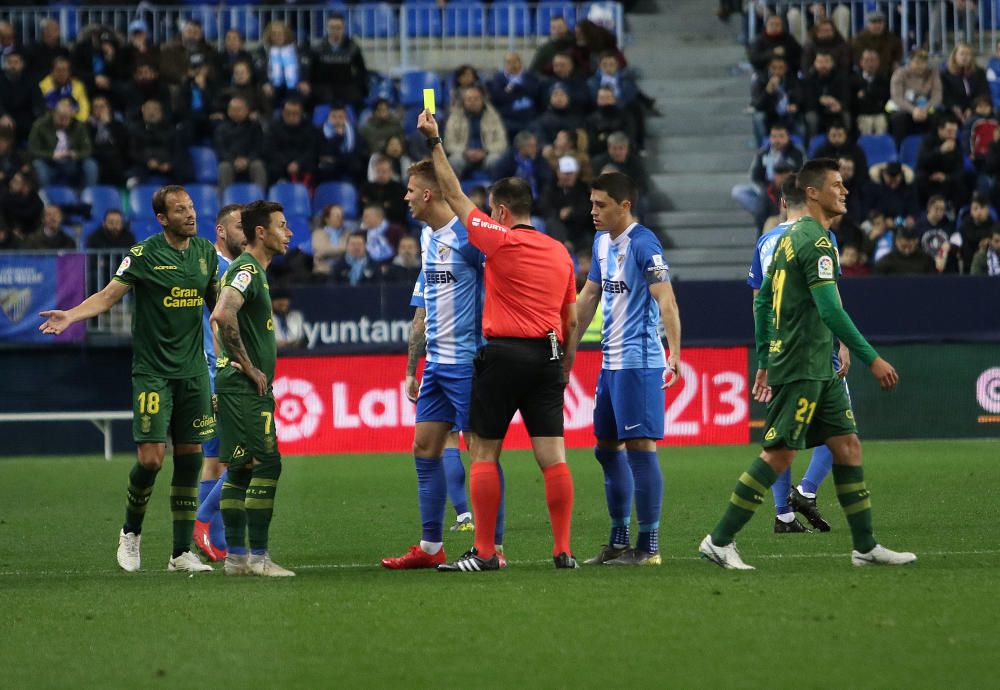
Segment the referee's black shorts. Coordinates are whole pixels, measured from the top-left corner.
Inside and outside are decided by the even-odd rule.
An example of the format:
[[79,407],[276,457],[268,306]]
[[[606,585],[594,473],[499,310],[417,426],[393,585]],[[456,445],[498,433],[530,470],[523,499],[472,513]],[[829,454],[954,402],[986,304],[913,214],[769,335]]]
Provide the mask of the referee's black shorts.
[[516,411],[520,411],[530,437],[563,437],[564,423],[563,411],[565,382],[563,378],[562,359],[552,359],[552,347],[548,339],[493,338],[476,356],[470,412],[470,427],[477,436],[487,439],[503,439]]

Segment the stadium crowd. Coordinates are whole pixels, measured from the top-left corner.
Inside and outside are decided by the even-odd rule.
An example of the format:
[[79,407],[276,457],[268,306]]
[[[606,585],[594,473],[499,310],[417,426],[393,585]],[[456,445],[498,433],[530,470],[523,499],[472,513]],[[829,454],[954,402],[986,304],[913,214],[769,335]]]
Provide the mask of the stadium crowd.
[[[752,215],[758,234],[779,222],[778,191],[784,178],[812,157],[836,158],[849,193],[846,213],[834,226],[841,252],[844,275],[964,273],[1000,275],[1000,227],[996,210],[1000,205],[1000,45],[983,69],[971,45],[958,41],[938,67],[925,49],[916,46],[904,60],[903,39],[889,28],[886,15],[878,9],[869,12],[850,40],[845,37],[851,20],[840,5],[828,16],[822,4],[813,4],[804,24],[798,7],[781,14],[773,6],[764,13],[761,32],[748,43],[747,50],[752,73],[750,89],[754,136],[762,144],[751,165],[750,183],[734,186],[731,196]],[[721,2],[720,19],[740,10],[739,3]],[[796,39],[788,27],[810,26],[806,34]]]
[[[285,204],[295,235],[293,253],[273,266],[282,283],[412,281],[421,264],[414,223],[403,200],[408,164],[428,156],[424,139],[415,129],[417,107],[401,103],[399,84],[367,69],[362,49],[349,35],[342,14],[328,14],[325,38],[310,45],[296,43],[288,25],[278,19],[266,25],[260,46],[249,46],[236,28],[225,32],[221,50],[209,43],[198,20],[185,21],[175,39],[156,45],[144,20],[134,19],[124,37],[105,25],[87,26],[73,44],[64,43],[57,19],[44,20],[37,43],[20,45],[9,22],[0,25],[0,249],[126,248],[158,231],[145,196],[162,184],[189,185],[202,221],[211,225],[220,204],[268,196]],[[571,25],[561,16],[552,16],[547,39],[528,60],[510,52],[492,75],[465,64],[442,78],[438,100],[447,154],[471,196],[484,206],[488,184],[503,176],[517,176],[529,181],[536,203],[532,213],[537,225],[573,249],[591,246],[593,235],[587,182],[603,171],[620,170],[636,180],[643,198],[649,184],[640,154],[645,138],[644,112],[654,105],[640,90],[612,31],[586,19]]]

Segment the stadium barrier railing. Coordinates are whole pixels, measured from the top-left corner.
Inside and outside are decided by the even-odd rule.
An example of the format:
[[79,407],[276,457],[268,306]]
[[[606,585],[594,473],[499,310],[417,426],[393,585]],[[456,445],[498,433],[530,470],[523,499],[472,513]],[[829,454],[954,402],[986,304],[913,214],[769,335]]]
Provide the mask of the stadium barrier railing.
[[812,8],[818,5],[837,25],[839,30],[849,39],[864,28],[865,18],[874,11],[886,14],[888,29],[901,35],[905,57],[915,48],[925,48],[934,56],[946,57],[957,42],[961,41],[971,44],[981,56],[992,54],[998,38],[997,31],[1000,20],[1000,0],[970,0],[964,3],[950,2],[942,0],[837,0],[751,0],[748,5],[749,37],[755,37],[762,26],[763,18],[772,8],[788,19],[791,33],[801,38],[813,24],[815,15]]
[[186,21],[194,19],[202,23],[207,41],[221,49],[227,29],[238,28],[250,46],[259,44],[269,23],[280,20],[290,27],[300,45],[324,38],[326,19],[335,12],[344,15],[349,34],[360,44],[369,68],[392,74],[408,70],[453,68],[459,64],[499,67],[504,53],[517,49],[528,50],[548,40],[549,18],[563,14],[572,28],[578,20],[590,18],[615,31],[619,46],[624,45],[624,11],[621,3],[609,0],[581,3],[547,0],[538,3],[498,2],[453,2],[442,8],[433,2],[396,5],[383,2],[352,4],[250,5],[228,6],[224,3],[174,6],[141,3],[137,6],[119,6],[54,4],[48,7],[12,6],[0,7],[0,18],[14,25],[24,45],[39,40],[43,19],[58,20],[64,42],[75,41],[87,27],[98,23],[126,36],[130,21],[144,19],[155,42],[162,43],[177,35]]

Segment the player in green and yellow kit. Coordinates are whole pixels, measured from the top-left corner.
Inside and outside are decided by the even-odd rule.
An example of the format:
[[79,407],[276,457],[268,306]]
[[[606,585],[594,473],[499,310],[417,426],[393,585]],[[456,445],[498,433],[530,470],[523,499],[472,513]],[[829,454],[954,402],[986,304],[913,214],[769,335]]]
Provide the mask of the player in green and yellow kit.
[[[268,535],[277,484],[282,468],[274,420],[275,402],[271,388],[276,366],[276,345],[270,296],[266,270],[274,256],[286,253],[292,235],[280,204],[256,200],[242,208],[241,220],[247,242],[245,251],[231,263],[223,278],[220,298],[210,320],[218,327],[217,336],[222,346],[217,365],[216,386],[220,432],[220,462],[228,464],[228,473],[222,488],[221,507],[228,547],[224,570],[227,575],[294,576],[293,572],[273,562],[268,552]],[[248,534],[250,553],[246,554]]]
[[846,212],[846,193],[836,160],[816,159],[805,164],[799,174],[798,186],[805,194],[808,214],[794,223],[780,239],[754,306],[758,370],[752,393],[762,401],[773,395],[768,408],[761,455],[739,479],[723,517],[711,534],[706,536],[698,549],[703,557],[724,568],[748,570],[733,542],[735,534],[748,522],[779,475],[790,467],[797,451],[825,443],[833,453],[833,474],[837,495],[851,529],[853,545],[852,563],[857,566],[876,564],[901,565],[917,559],[913,553],[894,552],[878,544],[873,535],[869,494],[864,482],[860,444],[849,398],[830,362],[834,335],[868,366],[884,390],[892,390],[898,382],[898,374],[860,334],[841,305],[836,286],[839,258],[826,232],[832,220]]
[[132,387],[134,408],[133,437],[138,446],[137,461],[129,476],[125,522],[120,533],[117,559],[121,568],[130,573],[140,569],[140,538],[144,517],[157,474],[163,465],[168,431],[173,442],[174,462],[170,501],[173,520],[173,550],[167,570],[191,572],[210,571],[189,549],[197,504],[198,479],[202,461],[202,443],[215,437],[215,422],[202,343],[201,313],[206,304],[214,308],[218,294],[217,255],[211,243],[196,236],[196,213],[191,199],[182,186],[164,186],[153,195],[152,208],[164,231],[130,248],[108,286],[68,311],[54,310],[41,313],[47,320],[39,330],[56,335],[72,324],[106,312],[132,289],[134,295]]

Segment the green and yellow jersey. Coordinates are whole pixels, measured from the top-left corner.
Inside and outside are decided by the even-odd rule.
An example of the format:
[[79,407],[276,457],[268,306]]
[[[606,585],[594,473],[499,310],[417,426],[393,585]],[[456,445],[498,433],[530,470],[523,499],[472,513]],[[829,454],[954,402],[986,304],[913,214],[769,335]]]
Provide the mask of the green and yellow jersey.
[[[252,363],[266,375],[269,387],[273,381],[276,365],[276,344],[269,288],[265,270],[251,254],[245,252],[233,261],[223,277],[222,289],[228,287],[238,291],[244,296],[244,302],[237,315],[240,337],[245,349]],[[252,381],[230,365],[230,356],[223,342],[217,366],[216,388],[217,392],[246,393],[257,395],[257,391]]]
[[175,379],[199,376],[205,373],[206,367],[203,345],[202,314],[209,285],[216,281],[218,258],[213,244],[200,237],[191,238],[187,249],[179,250],[169,245],[161,232],[132,247],[122,261],[113,279],[130,287],[134,293],[134,315],[132,323],[133,357],[132,373]]
[[810,290],[824,285],[835,284],[839,275],[839,258],[826,230],[813,218],[806,216],[795,222],[779,239],[768,273],[771,283],[773,313],[772,335],[769,351],[768,382],[773,385],[799,380],[826,380],[836,376],[830,363],[834,337],[831,331],[823,321]]

